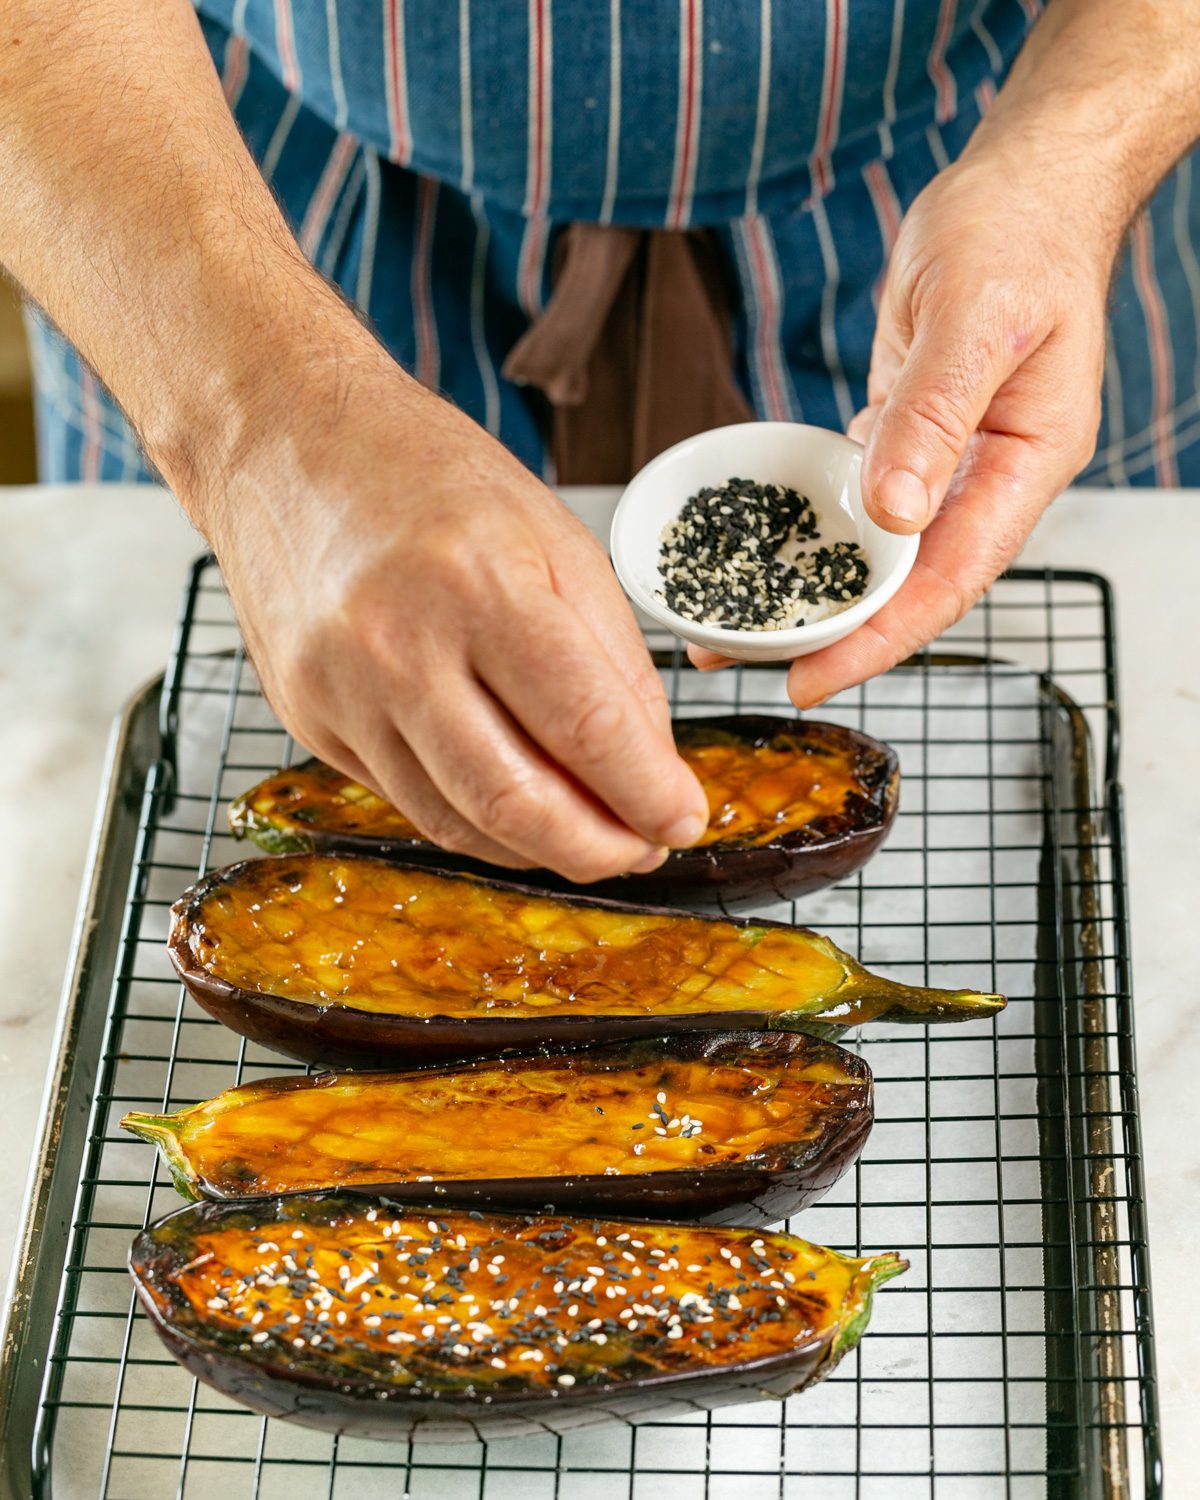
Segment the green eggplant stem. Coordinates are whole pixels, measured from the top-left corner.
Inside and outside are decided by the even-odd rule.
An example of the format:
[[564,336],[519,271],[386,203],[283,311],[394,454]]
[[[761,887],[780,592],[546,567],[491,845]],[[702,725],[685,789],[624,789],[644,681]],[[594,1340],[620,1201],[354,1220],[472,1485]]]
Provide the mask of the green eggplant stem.
[[281,828],[256,813],[244,798],[237,798],[232,805],[230,813],[230,830],[234,838],[239,840],[249,837],[268,854],[312,853],[314,847],[313,839],[294,829]]
[[135,1111],[127,1113],[120,1122],[121,1127],[155,1144],[165,1144],[167,1139],[174,1139],[179,1127],[178,1117],[171,1115],[155,1115]]
[[831,1351],[834,1360],[856,1347],[870,1320],[874,1292],[886,1282],[905,1272],[910,1263],[895,1252],[888,1252],[862,1261],[855,1278],[854,1289],[857,1293],[857,1303],[853,1314],[837,1333]]
[[909,985],[872,974],[855,961],[844,983],[831,998],[831,1005],[820,1012],[822,1019],[838,1026],[849,1027],[873,1021],[920,1023],[931,1021],[972,1020],[992,1016],[1004,1008],[1007,1002],[1004,996],[965,990],[952,990]]
[[147,1114],[139,1112],[129,1112],[121,1119],[121,1127],[154,1145],[158,1148],[176,1189],[185,1200],[193,1202],[200,1200],[186,1157],[179,1145],[178,1132],[183,1128],[180,1116]]

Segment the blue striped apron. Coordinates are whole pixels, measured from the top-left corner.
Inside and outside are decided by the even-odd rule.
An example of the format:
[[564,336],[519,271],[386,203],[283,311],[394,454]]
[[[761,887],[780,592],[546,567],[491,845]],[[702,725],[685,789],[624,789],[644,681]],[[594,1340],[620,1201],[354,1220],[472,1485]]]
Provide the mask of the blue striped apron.
[[[736,376],[759,416],[843,427],[863,401],[882,271],[905,210],[924,185],[962,150],[1038,15],[1039,0],[198,0],[201,23],[227,98],[254,155],[294,224],[303,249],[367,314],[395,357],[425,383],[443,391],[539,472],[548,472],[542,425],[531,399],[499,373],[507,353],[544,305],[555,238],[570,219],[654,227],[711,226],[727,255],[736,292]],[[1113,301],[1101,436],[1085,482],[1200,485],[1200,194],[1190,157],[1167,180],[1135,226]],[[120,412],[71,349],[42,324],[32,326],[41,470],[44,480],[148,478]]]

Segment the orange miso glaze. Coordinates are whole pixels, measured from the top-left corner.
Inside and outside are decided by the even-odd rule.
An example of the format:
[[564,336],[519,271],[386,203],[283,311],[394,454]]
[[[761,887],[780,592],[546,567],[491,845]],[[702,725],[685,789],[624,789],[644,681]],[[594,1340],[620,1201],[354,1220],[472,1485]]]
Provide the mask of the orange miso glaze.
[[702,1367],[782,1353],[832,1333],[860,1308],[872,1281],[857,1262],[789,1236],[734,1229],[545,1218],[487,1219],[454,1212],[404,1216],[366,1200],[335,1205],[296,1201],[290,1215],[271,1204],[238,1211],[228,1226],[185,1228],[188,1214],[161,1226],[172,1256],[151,1284],[156,1301],[183,1299],[193,1319],[228,1345],[300,1369],[317,1366],[418,1387],[568,1386],[694,1366]]
[[360,1010],[417,1015],[527,1017],[553,1011],[577,1014],[631,1014],[791,1010],[814,998],[831,997],[848,977],[847,959],[828,940],[804,931],[702,919],[684,914],[656,915],[576,905],[381,861],[313,854],[249,861],[212,886],[184,912],[185,938],[195,961],[211,973],[246,990],[317,1004],[340,999]]
[[708,738],[680,745],[680,755],[696,774],[708,798],[710,824],[698,843],[703,846],[719,842],[760,845],[821,819],[842,814],[848,796],[863,789],[853,760],[847,754],[808,754],[794,744],[749,745],[732,737]]
[[[679,730],[679,753],[699,778],[707,796],[711,819],[700,845],[727,842],[753,846],[844,812],[848,795],[864,792],[856,753],[848,749],[832,750],[817,741],[808,746],[798,725],[795,738],[779,736],[764,744],[753,744],[730,733],[704,728],[690,732],[685,723]],[[253,833],[269,830],[300,840],[315,832],[424,841],[423,835],[400,811],[346,775],[315,759],[273,774],[236,800],[230,816],[235,831]]]
[[364,834],[405,839],[423,839],[419,831],[397,808],[335,768],[315,759],[273,774],[234,803],[233,816],[234,827],[265,825],[301,835],[315,828],[328,832]]
[[531,1057],[424,1075],[348,1074],[249,1083],[166,1119],[154,1120],[155,1134],[168,1127],[190,1176],[224,1198],[409,1181],[640,1173],[745,1161],[780,1143],[801,1143],[820,1135],[831,1115],[869,1097],[869,1087],[826,1056],[738,1067],[710,1059],[649,1060],[639,1065],[587,1070],[586,1055],[577,1062]]

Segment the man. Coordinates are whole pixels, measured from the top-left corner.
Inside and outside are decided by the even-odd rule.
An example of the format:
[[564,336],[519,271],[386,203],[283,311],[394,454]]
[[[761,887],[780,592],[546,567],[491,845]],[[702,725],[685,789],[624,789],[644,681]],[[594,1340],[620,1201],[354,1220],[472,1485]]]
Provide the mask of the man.
[[[578,880],[652,866],[703,829],[704,797],[672,749],[663,694],[608,566],[540,479],[551,449],[575,478],[613,443],[625,468],[675,429],[737,409],[849,428],[867,442],[864,493],[882,526],[924,534],[914,574],[889,605],[848,640],[795,664],[789,690],[801,707],[888,667],[959,616],[1015,554],[1042,509],[1069,480],[1192,483],[1200,473],[1197,211],[1187,154],[1200,130],[1200,0],[1053,0],[1040,17],[1035,0],[336,0],[199,0],[199,19],[183,0],[6,0],[0,21],[0,258],[83,357],[43,330],[36,336],[43,462],[48,477],[115,477],[142,467],[118,402],[144,453],[215,548],[272,705],[305,745],[390,797],[438,842],[507,865],[544,863]],[[1106,354],[1106,307],[1115,264],[1132,226],[1131,264],[1118,281]],[[704,379],[671,383],[694,347]]]

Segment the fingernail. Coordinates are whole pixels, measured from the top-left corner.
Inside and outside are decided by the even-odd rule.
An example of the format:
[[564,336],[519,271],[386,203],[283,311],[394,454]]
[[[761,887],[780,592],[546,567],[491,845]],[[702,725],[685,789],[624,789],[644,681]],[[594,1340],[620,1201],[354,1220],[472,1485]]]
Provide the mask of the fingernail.
[[803,690],[799,683],[793,684],[789,679],[788,688],[788,695],[790,700],[796,708],[802,711],[808,711],[819,707],[828,700],[829,694],[815,696]]
[[631,867],[630,873],[639,874],[647,874],[660,867],[665,861],[670,851],[664,847],[653,849],[640,861]]
[[693,813],[681,819],[663,834],[663,842],[672,848],[692,846],[697,842],[707,827],[707,820]]
[[910,525],[918,526],[924,522],[930,510],[930,497],[925,485],[916,475],[906,470],[894,468],[886,471],[876,485],[875,498],[879,508],[896,519]]

